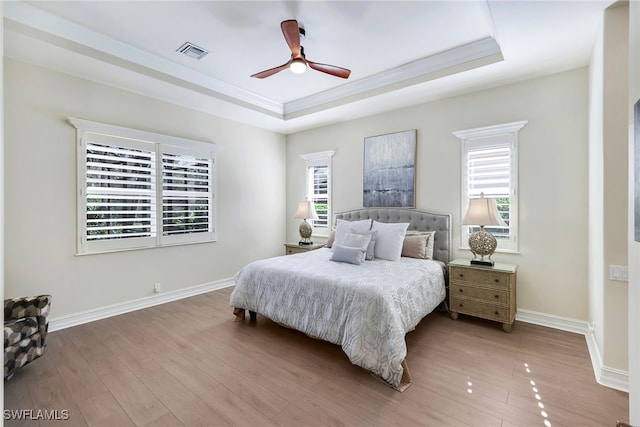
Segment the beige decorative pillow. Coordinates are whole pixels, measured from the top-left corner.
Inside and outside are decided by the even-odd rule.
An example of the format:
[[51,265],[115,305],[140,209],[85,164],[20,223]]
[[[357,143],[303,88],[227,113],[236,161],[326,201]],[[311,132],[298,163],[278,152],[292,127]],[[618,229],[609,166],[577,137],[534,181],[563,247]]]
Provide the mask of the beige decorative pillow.
[[332,230],[329,237],[327,242],[326,245],[327,248],[332,248],[333,245],[335,241],[335,230]]
[[434,238],[436,231],[422,231],[408,230],[407,235],[417,236],[418,235],[426,235],[430,236],[427,243],[426,254],[425,259],[433,259],[434,253]]
[[427,246],[431,236],[430,234],[422,234],[420,235],[406,235],[404,239],[402,251],[402,256],[407,257],[422,259],[427,259]]

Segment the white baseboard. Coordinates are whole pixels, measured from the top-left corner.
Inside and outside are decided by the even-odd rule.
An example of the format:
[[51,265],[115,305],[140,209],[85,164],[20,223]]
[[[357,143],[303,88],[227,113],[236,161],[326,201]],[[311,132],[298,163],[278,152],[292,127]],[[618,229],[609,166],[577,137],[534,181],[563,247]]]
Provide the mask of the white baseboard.
[[56,318],[51,318],[49,322],[49,331],[51,332],[114,316],[166,303],[231,286],[234,284],[233,279],[225,279],[220,281],[212,282],[170,292],[156,294],[151,296],[116,304]]
[[586,341],[596,380],[599,384],[625,392],[629,393],[629,376],[628,372],[606,366],[602,363],[602,359],[595,338],[593,328],[588,322],[526,310],[518,309],[515,319],[524,322],[580,334],[585,336]]
[[590,330],[588,322],[584,321],[557,316],[518,308],[515,319],[524,322],[534,324],[579,334],[586,335]]
[[628,372],[613,368],[608,367],[603,364],[600,352],[597,345],[593,331],[592,330],[586,335],[586,339],[594,372],[597,382],[605,386],[629,393],[629,376]]

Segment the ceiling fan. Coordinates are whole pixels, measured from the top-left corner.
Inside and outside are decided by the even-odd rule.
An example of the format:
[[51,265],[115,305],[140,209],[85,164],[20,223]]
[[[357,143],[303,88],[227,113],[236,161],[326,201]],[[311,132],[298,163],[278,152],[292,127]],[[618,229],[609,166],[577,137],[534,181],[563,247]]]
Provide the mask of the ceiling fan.
[[304,50],[300,43],[300,34],[301,30],[296,20],[286,20],[281,23],[281,28],[285,39],[291,51],[291,59],[286,63],[276,67],[253,74],[251,77],[260,78],[265,78],[277,73],[289,67],[293,73],[303,73],[306,69],[307,65],[311,68],[328,74],[346,79],[349,77],[351,71],[348,69],[331,65],[313,62],[307,59],[305,55]]

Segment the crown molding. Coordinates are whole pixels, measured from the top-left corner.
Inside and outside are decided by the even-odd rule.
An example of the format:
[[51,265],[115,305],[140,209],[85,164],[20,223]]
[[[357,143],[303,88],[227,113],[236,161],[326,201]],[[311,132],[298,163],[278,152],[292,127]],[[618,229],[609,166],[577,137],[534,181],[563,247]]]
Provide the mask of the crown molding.
[[449,49],[417,60],[392,69],[375,74],[311,96],[289,102],[284,105],[284,116],[285,120],[298,117],[323,109],[346,103],[352,102],[402,88],[493,63],[503,61],[501,50],[494,38],[488,37],[470,43]]

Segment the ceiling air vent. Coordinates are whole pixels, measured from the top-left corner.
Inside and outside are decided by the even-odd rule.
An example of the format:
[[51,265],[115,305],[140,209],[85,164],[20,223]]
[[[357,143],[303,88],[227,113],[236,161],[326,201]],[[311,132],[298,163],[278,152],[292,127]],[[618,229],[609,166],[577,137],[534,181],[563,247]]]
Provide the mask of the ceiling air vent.
[[176,50],[176,51],[185,55],[192,58],[199,60],[201,59],[209,53],[208,51],[189,42],[185,42],[181,47]]

